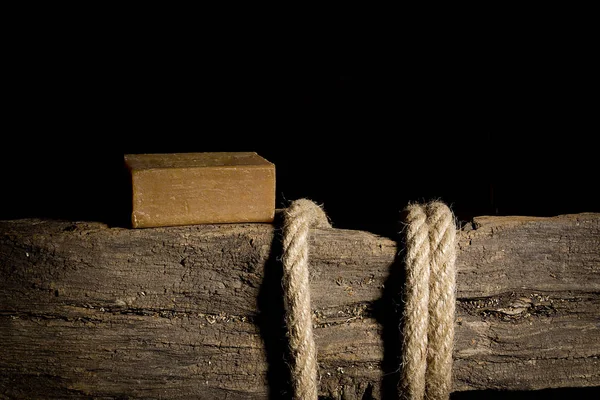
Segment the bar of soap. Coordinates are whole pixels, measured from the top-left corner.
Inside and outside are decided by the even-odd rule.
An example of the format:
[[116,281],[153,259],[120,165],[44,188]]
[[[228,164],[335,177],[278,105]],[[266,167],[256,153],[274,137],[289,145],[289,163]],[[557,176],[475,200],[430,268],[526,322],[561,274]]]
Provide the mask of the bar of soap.
[[134,228],[220,223],[273,222],[275,207],[275,165],[253,152],[220,152],[213,153],[137,154],[125,154],[125,163],[130,172],[133,192],[132,224]]

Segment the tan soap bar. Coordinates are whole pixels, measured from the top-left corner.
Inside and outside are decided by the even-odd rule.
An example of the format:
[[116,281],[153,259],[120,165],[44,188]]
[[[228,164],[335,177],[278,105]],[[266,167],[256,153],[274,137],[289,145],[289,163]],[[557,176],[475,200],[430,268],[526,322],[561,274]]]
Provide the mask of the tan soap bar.
[[213,153],[137,154],[125,155],[125,162],[131,174],[133,194],[132,225],[135,228],[216,223],[273,222],[275,205],[275,165],[253,152],[221,152]]

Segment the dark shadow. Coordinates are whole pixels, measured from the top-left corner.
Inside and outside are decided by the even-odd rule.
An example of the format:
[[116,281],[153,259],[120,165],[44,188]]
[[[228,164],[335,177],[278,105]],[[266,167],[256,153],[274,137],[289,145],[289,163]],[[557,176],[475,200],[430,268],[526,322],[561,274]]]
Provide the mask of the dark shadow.
[[[257,322],[264,345],[268,366],[267,376],[270,399],[291,399],[292,394],[290,369],[287,361],[289,357],[289,346],[285,317],[282,282],[283,271],[280,259],[282,250],[282,245],[280,231],[276,229],[271,247],[271,251],[264,269],[264,278],[258,294],[257,303],[258,314]],[[273,224],[277,227],[282,225],[279,217],[276,213],[276,220]]]
[[[397,253],[393,262],[390,266],[388,277],[385,282],[381,298],[376,301],[373,306],[373,312],[375,317],[382,327],[382,339],[384,350],[382,365],[381,395],[383,400],[394,400],[398,398],[398,385],[400,377],[401,337],[400,331],[401,317],[403,312],[402,291],[403,285],[405,278],[404,258],[402,250]],[[404,239],[401,236],[398,249],[404,249]]]
[[[0,220],[6,220],[26,218],[35,218],[77,221],[101,222],[113,227],[132,227],[130,222],[132,205],[131,180],[124,163],[123,154],[115,151],[102,153],[85,149],[80,147],[70,152],[65,151],[32,152],[26,162],[31,171],[27,172],[20,170],[2,177],[3,186],[10,195],[2,197],[0,211]],[[1,169],[5,172],[16,168],[10,165],[10,158],[0,163]]]
[[106,223],[112,227],[132,228],[132,223],[131,219],[133,207],[133,190],[131,173],[124,162],[115,175],[117,177],[115,185],[114,202],[113,211],[110,218],[106,218]]

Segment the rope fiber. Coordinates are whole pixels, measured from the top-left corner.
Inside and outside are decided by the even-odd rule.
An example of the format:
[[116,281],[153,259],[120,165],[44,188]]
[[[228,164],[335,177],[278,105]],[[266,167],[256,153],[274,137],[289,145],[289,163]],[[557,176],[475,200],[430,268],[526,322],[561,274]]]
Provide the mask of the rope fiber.
[[293,398],[299,400],[318,400],[318,388],[317,383],[318,367],[316,359],[316,348],[313,335],[313,327],[310,294],[308,260],[309,228],[331,228],[330,224],[325,213],[318,205],[307,199],[295,200],[284,212],[283,231],[283,285],[284,299],[291,357],[290,364],[292,375]]
[[[453,214],[447,206],[439,201],[426,204],[411,204],[406,209],[406,243],[405,256],[406,280],[403,294],[404,310],[402,318],[403,340],[399,391],[402,399],[413,400],[447,400],[451,391],[455,301],[455,265],[456,254],[455,243],[456,231]],[[314,342],[308,264],[309,250],[309,229],[314,228],[331,228],[324,210],[310,200],[301,199],[293,202],[283,213],[283,283],[284,300],[291,358],[290,362],[293,396],[294,400],[318,400],[318,370],[316,346]]]
[[399,385],[401,397],[408,400],[439,400],[448,399],[451,391],[452,375],[452,354],[454,338],[455,290],[456,231],[453,214],[447,206],[440,202],[432,202],[424,205],[412,204],[406,208],[406,247],[405,259],[406,277],[404,293],[402,364],[401,378]]

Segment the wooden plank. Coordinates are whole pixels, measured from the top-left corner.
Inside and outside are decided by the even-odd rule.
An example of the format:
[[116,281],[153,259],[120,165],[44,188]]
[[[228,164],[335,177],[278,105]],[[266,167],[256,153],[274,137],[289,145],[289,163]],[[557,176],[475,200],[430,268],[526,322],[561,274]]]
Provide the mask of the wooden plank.
[[132,226],[136,228],[212,223],[273,222],[275,208],[275,166],[255,153],[249,152],[219,152],[215,153],[134,154],[125,155],[125,162],[131,176],[133,197]]
[[[283,328],[278,241],[274,241],[275,227],[267,224],[193,226],[136,230],[109,228],[102,224],[34,220],[0,221],[0,382],[6,396],[33,398],[130,397],[264,399],[270,394],[276,398],[288,391],[285,359],[285,332]],[[458,260],[458,297],[454,377],[455,390],[492,389],[519,390],[600,385],[600,214],[579,214],[551,218],[481,217],[466,226],[460,234]],[[401,272],[395,241],[365,232],[331,229],[313,231],[311,242],[311,285],[321,379],[321,394],[335,399],[378,398],[394,390],[397,379],[398,332],[398,290]]]

